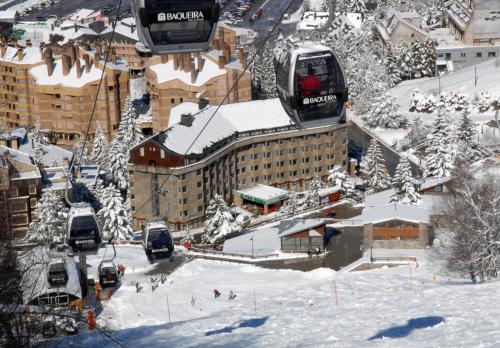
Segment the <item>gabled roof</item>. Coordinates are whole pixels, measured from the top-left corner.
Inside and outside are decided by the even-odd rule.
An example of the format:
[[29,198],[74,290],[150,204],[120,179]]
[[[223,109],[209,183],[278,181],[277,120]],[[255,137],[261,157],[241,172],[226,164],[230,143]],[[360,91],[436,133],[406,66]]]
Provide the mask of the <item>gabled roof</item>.
[[279,225],[278,237],[280,238],[284,237],[300,232],[309,230],[327,224],[333,221],[330,219],[290,219],[288,220],[282,220]]
[[47,145],[41,144],[35,141],[26,140],[19,148],[19,150],[32,156],[34,156],[36,152],[39,148],[43,150],[43,155],[41,158],[42,162],[45,167],[60,167],[58,166],[66,167],[65,158],[68,162],[68,164],[72,162],[73,157],[73,153],[60,147],[53,145]]
[[361,217],[364,224],[375,223],[392,220],[400,220],[418,223],[429,223],[429,213],[427,209],[405,204],[392,204],[388,205],[384,205],[371,208],[364,208]]
[[421,191],[434,187],[437,185],[439,185],[447,183],[453,180],[453,177],[442,177],[440,178],[426,178],[422,184],[420,188]]
[[23,152],[1,145],[0,146],[0,154],[6,155],[5,154],[7,153],[10,158],[16,161],[22,162],[22,163],[35,166],[30,156],[27,154]]

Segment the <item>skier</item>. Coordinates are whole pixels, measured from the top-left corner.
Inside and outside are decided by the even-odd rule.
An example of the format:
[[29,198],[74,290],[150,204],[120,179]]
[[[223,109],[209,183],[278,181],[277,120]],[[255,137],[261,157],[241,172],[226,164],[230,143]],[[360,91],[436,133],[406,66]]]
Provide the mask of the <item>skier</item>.
[[319,95],[320,90],[321,88],[321,84],[319,80],[315,75],[315,71],[313,67],[312,68],[312,63],[309,63],[308,66],[307,76],[302,80],[301,85],[301,89],[304,97],[310,97],[315,95]]
[[118,273],[121,278],[123,276],[125,271],[125,267],[124,265],[120,263],[117,268],[118,268]]
[[228,300],[234,300],[232,299],[236,298],[236,294],[231,290],[230,291]]
[[222,294],[216,289],[213,290],[214,294],[214,297],[217,298]]

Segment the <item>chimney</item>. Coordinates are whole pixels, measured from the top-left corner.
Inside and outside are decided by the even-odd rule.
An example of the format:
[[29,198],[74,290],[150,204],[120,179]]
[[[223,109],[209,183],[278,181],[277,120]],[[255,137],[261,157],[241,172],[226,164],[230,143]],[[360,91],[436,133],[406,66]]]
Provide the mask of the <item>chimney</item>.
[[48,76],[52,76],[54,69],[54,61],[52,53],[52,50],[49,46],[44,52],[44,59],[47,66]]
[[179,63],[178,54],[173,54],[173,58],[174,70],[178,70],[179,66]]
[[228,44],[224,44],[224,48],[223,53],[225,57],[227,63],[229,63],[231,60],[231,50],[229,45]]
[[103,57],[103,59],[108,60],[106,59],[107,54],[108,46],[107,48],[107,43],[105,42],[102,43],[102,48],[101,53]]
[[83,58],[85,63],[85,69],[86,73],[89,73],[91,68],[91,63],[90,58],[88,54],[83,54]]
[[0,45],[0,53],[1,57],[4,57],[6,53],[7,48],[5,43],[2,42]]
[[75,68],[77,72],[77,78],[80,78],[82,75],[82,69],[80,59],[76,59],[75,66]]
[[45,43],[43,42],[39,44],[41,45],[39,47],[40,51],[40,55],[43,56],[45,45]]
[[198,71],[201,72],[203,70],[204,60],[203,60],[200,52],[197,52],[196,55]]
[[239,59],[240,63],[244,68],[246,65],[246,54],[243,48],[240,48],[239,51]]
[[191,127],[194,119],[192,114],[181,114],[181,119],[180,124],[187,127]]
[[221,27],[219,27],[219,36],[218,34],[219,43],[218,50],[223,50],[224,46],[224,29]]
[[28,47],[32,47],[32,43],[30,38],[27,38],[26,41],[26,46]]
[[101,54],[96,52],[93,57],[93,63],[95,67],[99,67],[98,66],[100,55]]
[[196,81],[196,74],[194,62],[191,62],[190,65],[191,82],[193,85]]
[[63,76],[67,76],[69,73],[71,69],[71,58],[68,56],[64,54],[61,57],[63,73]]
[[208,106],[209,102],[209,100],[203,97],[200,97],[198,102],[199,110],[203,110],[204,108]]
[[111,50],[111,55],[112,63],[116,65],[117,63],[116,49],[113,47]]
[[18,62],[19,60],[20,62],[23,58],[23,50],[22,48],[18,48],[17,53]]
[[184,60],[185,60],[184,64],[185,72],[189,72],[190,70],[190,66],[192,61],[191,54],[189,53],[185,54],[184,55]]
[[184,64],[185,61],[184,58],[183,54],[179,54],[178,56],[179,62],[179,69],[183,71],[185,71]]
[[162,64],[168,63],[168,56],[169,55],[165,54],[160,56],[160,60]]
[[100,43],[96,43],[95,46],[95,53],[96,53],[94,57],[97,56],[99,61],[101,55],[102,49],[101,45]]
[[222,56],[219,56],[218,61],[219,69],[224,69],[224,68],[226,64],[225,56],[224,55],[220,55]]
[[214,49],[218,50],[219,48],[219,39],[217,38],[213,40],[213,45]]

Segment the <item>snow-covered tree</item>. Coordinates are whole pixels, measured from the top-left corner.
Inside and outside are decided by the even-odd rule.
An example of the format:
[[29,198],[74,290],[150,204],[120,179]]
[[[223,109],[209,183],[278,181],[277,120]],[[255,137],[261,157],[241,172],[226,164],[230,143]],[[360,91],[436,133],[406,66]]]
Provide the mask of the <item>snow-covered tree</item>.
[[316,177],[312,179],[308,185],[307,199],[306,204],[308,208],[314,208],[312,209],[319,207],[320,203],[320,197],[319,192],[325,185],[321,179],[322,178]]
[[210,200],[207,208],[205,212],[204,231],[202,238],[202,242],[209,244],[223,241],[236,230],[234,224],[233,226],[234,218],[229,207],[222,196],[223,195],[215,194],[214,198]]
[[108,156],[107,170],[112,182],[114,183],[119,190],[124,191],[128,190],[129,186],[129,177],[127,165],[129,158],[129,151],[127,147],[122,144],[114,143],[109,152],[107,158]]
[[400,68],[400,77],[404,80],[411,79],[413,75],[414,67],[414,62],[411,47],[404,41],[403,41],[397,45],[397,51],[396,49],[398,60],[398,64]]
[[479,180],[472,175],[468,166],[457,169],[454,173],[455,181],[449,193],[443,197],[442,203],[434,207],[436,216],[442,215],[448,217],[437,226],[441,228],[442,232],[436,235],[440,243],[437,249],[438,253],[446,262],[447,270],[460,276],[468,276],[474,282],[498,277],[500,268],[500,215],[500,183],[496,177],[484,177]]
[[97,124],[94,138],[93,142],[93,146],[91,154],[91,160],[92,162],[101,166],[102,169],[107,167],[108,160],[109,146],[105,136],[100,125]]
[[384,55],[384,65],[386,70],[387,78],[390,87],[393,87],[398,84],[401,80],[401,70],[391,44],[389,43],[386,48]]
[[435,119],[431,131],[427,137],[427,142],[428,144],[425,152],[426,168],[424,175],[426,177],[446,177],[450,175],[450,171],[453,167],[453,152],[451,146],[452,141],[451,137],[450,120],[446,115],[439,113]]
[[311,3],[311,1],[309,0],[304,0],[302,6],[303,13],[304,12],[308,12],[312,10]]
[[132,104],[130,96],[128,96],[125,103],[124,112],[121,119],[118,129],[116,137],[115,136],[116,141],[126,145],[129,150],[134,147],[143,141],[144,137],[140,128],[136,113]]
[[391,197],[390,202],[410,204],[416,204],[420,198],[420,194],[415,190],[415,180],[412,175],[410,164],[405,153],[400,158],[394,177],[392,181],[392,186],[395,192]]
[[427,40],[423,41],[416,40],[412,44],[412,59],[414,63],[413,70],[413,78],[417,78],[429,77],[434,76],[435,72],[435,52],[433,46],[431,42]]
[[286,203],[286,205],[281,208],[281,211],[288,216],[294,215],[301,211],[303,208],[304,203],[303,202],[299,197],[298,193],[294,191],[290,191],[288,195],[288,199]]
[[348,12],[357,13],[361,14],[362,18],[364,18],[364,16],[367,11],[366,6],[364,0],[347,0]]
[[477,144],[475,140],[475,135],[476,133],[474,128],[475,126],[474,122],[469,118],[470,112],[466,109],[462,114],[461,120],[457,130],[457,139],[462,142],[469,147],[476,148]]
[[370,146],[371,150],[370,167],[368,167],[368,193],[374,193],[386,190],[390,187],[390,178],[385,164],[385,160],[383,156],[379,145],[377,140],[372,139]]
[[331,169],[329,170],[328,183],[331,187],[336,186],[340,187],[340,194],[344,196],[349,197],[354,195],[354,185],[350,182],[349,177],[345,170],[341,167],[336,165]]
[[27,239],[31,242],[41,245],[50,246],[64,242],[66,231],[66,224],[69,211],[62,199],[55,191],[45,191],[37,203],[35,213],[36,211],[37,221],[30,224],[27,236]]
[[329,0],[323,0],[321,1],[320,10],[324,12],[328,12],[329,10]]
[[388,92],[376,97],[371,101],[371,105],[367,113],[362,116],[368,126],[373,128],[377,127],[388,128],[400,128],[408,122],[405,114],[399,112],[399,105],[395,103],[395,98]]
[[424,125],[422,120],[420,116],[418,116],[413,119],[410,130],[407,136],[408,139],[410,143],[410,146],[413,147],[425,141],[427,136],[428,132],[427,128]]
[[488,111],[492,107],[493,99],[487,91],[483,91],[477,98],[476,105],[478,108],[480,112],[484,112]]
[[100,199],[102,207],[97,214],[102,227],[103,238],[104,240],[117,239],[123,240],[124,239],[130,239],[133,233],[132,224],[132,219],[130,209],[128,205],[123,199],[119,190],[112,185],[111,185],[103,189]]
[[89,159],[89,155],[88,151],[86,147],[84,147],[84,138],[79,136],[78,140],[72,149],[73,155],[73,159],[75,167],[82,165],[86,165],[90,163]]
[[374,153],[376,149],[378,146],[378,141],[374,138],[372,138],[365,156],[363,156],[363,157],[360,164],[360,169],[364,175],[368,174],[369,169],[373,167],[373,161]]
[[30,129],[27,135],[28,139],[44,145],[46,145],[50,144],[50,140],[49,133],[50,135],[50,130],[41,128],[41,124],[39,119],[38,118],[35,122],[34,126]]
[[253,70],[254,74],[253,75],[254,83],[258,84],[260,91],[262,97],[266,98],[274,98],[277,96],[276,83],[276,77],[274,65],[273,61],[274,57],[274,50],[271,44],[269,39],[265,44],[264,48],[259,57],[258,56],[254,65]]

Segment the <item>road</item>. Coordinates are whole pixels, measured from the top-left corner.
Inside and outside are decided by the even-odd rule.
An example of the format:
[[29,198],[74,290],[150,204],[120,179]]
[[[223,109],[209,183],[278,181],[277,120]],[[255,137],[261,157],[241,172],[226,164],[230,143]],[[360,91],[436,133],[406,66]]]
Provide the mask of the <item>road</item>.
[[[370,133],[363,129],[355,123],[351,121],[351,125],[348,129],[348,139],[356,145],[362,148],[364,153],[366,153],[368,149],[372,137]],[[386,165],[389,172],[391,176],[393,176],[398,163],[399,163],[400,155],[394,150],[385,144],[385,143],[380,142],[382,153],[386,161]],[[411,162],[412,171],[414,176],[421,176],[422,172],[420,168],[412,163]]]

